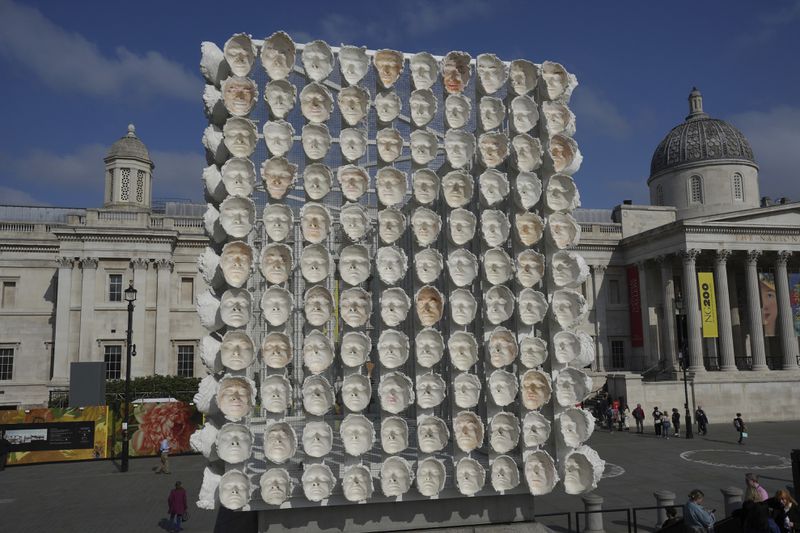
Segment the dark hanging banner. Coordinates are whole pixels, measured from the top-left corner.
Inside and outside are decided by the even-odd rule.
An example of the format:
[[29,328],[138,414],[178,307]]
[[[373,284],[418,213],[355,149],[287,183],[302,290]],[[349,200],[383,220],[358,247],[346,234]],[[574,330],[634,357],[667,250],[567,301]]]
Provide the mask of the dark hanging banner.
[[634,264],[627,267],[627,277],[629,297],[630,326],[631,340],[631,347],[643,347],[643,329],[641,309],[641,299],[638,269]]

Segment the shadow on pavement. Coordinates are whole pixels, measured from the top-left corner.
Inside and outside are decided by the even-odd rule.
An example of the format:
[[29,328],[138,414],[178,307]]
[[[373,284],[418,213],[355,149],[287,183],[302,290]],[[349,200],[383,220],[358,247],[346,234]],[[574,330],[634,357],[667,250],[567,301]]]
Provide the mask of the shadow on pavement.
[[258,533],[258,512],[235,512],[220,506],[217,517],[214,529],[214,533],[229,533],[233,531],[240,533]]

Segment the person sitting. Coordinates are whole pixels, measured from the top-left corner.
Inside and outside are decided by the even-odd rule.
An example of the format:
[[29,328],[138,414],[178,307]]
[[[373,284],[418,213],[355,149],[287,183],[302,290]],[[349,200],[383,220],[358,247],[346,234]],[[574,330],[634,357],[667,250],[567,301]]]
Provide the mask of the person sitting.
[[743,533],[780,533],[780,530],[774,520],[769,515],[769,511],[768,506],[764,503],[754,503],[747,513],[744,522]]
[[687,502],[684,506],[684,522],[688,531],[700,533],[711,531],[716,521],[714,514],[714,510],[709,511],[701,505],[704,500],[704,493],[698,489],[694,489],[689,493]]
[[674,505],[666,508],[666,512],[667,518],[661,526],[661,529],[665,529],[669,527],[679,523],[683,521],[683,518],[677,516],[677,509]]
[[792,497],[788,491],[782,489],[777,491],[774,500],[776,504],[774,511],[775,522],[782,533],[791,533],[800,530],[800,509],[796,500]]
[[747,486],[744,497],[744,501],[752,501],[757,503],[766,501],[769,498],[768,493],[759,483],[759,479],[757,475],[753,473],[747,473],[745,476]]

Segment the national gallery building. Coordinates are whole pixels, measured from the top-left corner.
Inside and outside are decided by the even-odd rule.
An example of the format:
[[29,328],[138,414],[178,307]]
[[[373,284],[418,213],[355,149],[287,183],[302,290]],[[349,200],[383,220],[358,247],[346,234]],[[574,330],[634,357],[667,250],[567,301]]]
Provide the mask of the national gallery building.
[[[628,200],[612,209],[576,209],[582,232],[577,250],[592,268],[583,292],[592,310],[583,328],[595,341],[596,357],[592,368],[596,388],[607,382],[610,394],[650,409],[680,407],[685,403],[681,367],[688,367],[690,404],[703,406],[712,422],[728,422],[738,410],[748,420],[778,420],[796,418],[795,411],[783,406],[800,404],[800,373],[797,335],[800,331],[800,256],[800,205],[783,200],[774,205],[760,198],[757,163],[747,139],[732,125],[704,113],[702,95],[696,89],[689,95],[689,115],[666,135],[653,154],[649,179],[650,205],[633,205]],[[207,206],[181,203],[153,204],[151,189],[154,166],[146,147],[130,126],[128,133],[112,145],[105,159],[105,194],[102,208],[0,206],[0,409],[46,405],[51,391],[67,389],[71,362],[104,361],[108,379],[125,377],[127,306],[122,294],[131,281],[138,292],[133,318],[133,376],[162,375],[204,376],[198,345],[205,333],[195,310],[196,299],[206,288],[196,260],[207,244],[203,216]]]

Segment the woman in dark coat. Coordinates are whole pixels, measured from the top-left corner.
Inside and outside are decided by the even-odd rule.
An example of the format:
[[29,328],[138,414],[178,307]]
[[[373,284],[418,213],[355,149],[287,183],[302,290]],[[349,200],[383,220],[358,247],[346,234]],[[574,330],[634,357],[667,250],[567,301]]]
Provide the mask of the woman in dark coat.
[[776,522],[782,533],[790,533],[800,531],[800,512],[797,501],[785,490],[778,490],[775,496],[774,517]]

